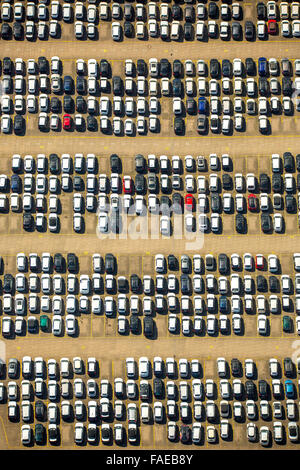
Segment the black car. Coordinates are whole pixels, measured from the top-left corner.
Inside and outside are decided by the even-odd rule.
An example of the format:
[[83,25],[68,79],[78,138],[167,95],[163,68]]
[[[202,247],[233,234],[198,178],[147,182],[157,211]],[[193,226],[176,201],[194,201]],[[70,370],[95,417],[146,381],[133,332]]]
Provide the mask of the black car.
[[265,96],[269,93],[269,85],[268,80],[264,77],[259,77],[259,91],[260,95]]
[[114,274],[116,270],[116,262],[115,258],[113,254],[108,253],[105,257],[105,270],[107,274]]
[[182,135],[184,132],[184,123],[183,119],[179,117],[175,117],[174,122],[174,131],[176,135]]
[[264,3],[260,2],[261,3],[258,3],[256,7],[257,9],[257,19],[260,20],[265,20],[267,11],[266,9],[266,5]]
[[246,221],[245,217],[241,214],[237,214],[235,218],[235,227],[237,232],[240,233],[245,233],[246,229]]
[[86,92],[86,81],[84,77],[80,76],[78,76],[76,80],[76,89],[77,93],[81,94],[85,94]]
[[187,114],[191,115],[195,115],[197,111],[196,101],[192,98],[188,97],[186,101],[186,110]]
[[150,193],[155,193],[157,190],[157,178],[155,174],[151,173],[148,176],[147,181],[148,179],[148,189]]
[[155,398],[159,398],[159,399],[163,398],[164,394],[164,385],[163,381],[159,378],[158,379],[157,377],[153,379],[153,393]]
[[261,217],[261,228],[264,233],[267,233],[271,231],[271,226],[272,228],[271,222],[271,218],[269,214],[262,214]]
[[135,177],[135,189],[137,194],[144,194],[146,186],[145,183],[145,178],[143,175],[139,174],[138,173]]
[[233,187],[233,182],[232,178],[229,174],[225,173],[223,173],[222,178],[222,185],[223,189],[227,190],[231,190]]
[[44,444],[45,436],[45,430],[44,426],[40,423],[39,423],[35,425],[35,431],[34,436],[36,444],[40,445]]
[[216,268],[216,262],[214,257],[212,256],[207,256],[205,259],[205,264],[206,270],[210,271],[214,271]]
[[192,40],[193,36],[193,27],[191,23],[185,23],[184,26],[184,39],[188,41]]
[[182,11],[180,6],[176,4],[173,4],[171,9],[172,17],[175,20],[181,20],[182,15]]
[[26,230],[30,230],[32,228],[33,224],[33,216],[29,213],[24,213],[23,216],[23,228]]
[[217,2],[210,2],[208,8],[208,16],[213,19],[219,18],[218,17],[219,13],[219,9],[216,3]]
[[35,416],[38,421],[43,421],[45,418],[45,406],[43,402],[39,400],[35,402]]
[[220,253],[218,259],[218,266],[220,274],[227,274],[229,269],[229,260],[227,255],[223,253]]
[[130,38],[132,38],[134,34],[134,29],[133,25],[129,21],[125,21],[124,24],[124,33],[125,37]]
[[224,77],[228,77],[230,78],[232,74],[232,67],[231,62],[227,59],[223,59],[222,62],[222,74]]
[[186,274],[182,274],[180,277],[180,279],[181,291],[183,295],[189,295],[189,294],[191,290],[191,284],[190,277]]
[[15,40],[21,40],[23,38],[24,34],[24,30],[23,25],[17,22],[13,23],[13,35]]
[[57,154],[50,154],[49,159],[49,164],[50,172],[54,174],[60,173],[59,172],[60,165],[59,162],[59,158]]
[[168,60],[163,58],[160,62],[160,73],[161,77],[169,77],[170,75],[170,64]]
[[233,358],[231,361],[231,371],[233,376],[236,377],[240,376],[241,374],[241,365],[240,361],[236,358]]
[[282,199],[281,195],[277,194],[276,193],[273,197],[273,206],[275,210],[282,210]]
[[191,431],[189,427],[190,426],[185,425],[181,425],[180,432],[180,439],[182,443],[186,444],[190,442],[191,438]]
[[87,115],[87,130],[93,132],[97,131],[98,127],[98,123],[96,118],[93,116],[89,115],[88,117]]
[[252,76],[256,75],[256,66],[254,60],[251,58],[246,58],[245,63],[246,71],[247,75]]
[[9,57],[4,57],[3,60],[3,74],[7,75],[11,75],[12,73],[13,68],[12,61]]
[[262,275],[258,275],[256,279],[257,289],[259,292],[263,292],[267,291],[267,282],[264,276]]
[[140,154],[137,154],[135,158],[135,168],[138,173],[143,173],[146,169],[146,160],[144,156]]
[[238,22],[233,22],[232,25],[232,30],[231,35],[232,33],[232,38],[235,40],[240,40],[242,36],[242,28],[240,23]]
[[176,59],[175,59],[173,63],[173,73],[174,77],[179,78],[181,77],[182,73],[182,64],[180,60]]
[[154,333],[154,322],[152,318],[150,317],[144,317],[143,319],[143,323],[144,335],[147,337],[152,337]]
[[77,175],[76,175],[73,180],[73,184],[74,190],[79,191],[83,190],[84,184],[83,178]]
[[100,76],[109,78],[110,73],[110,67],[109,62],[105,59],[101,59],[100,64],[99,70],[100,72]]
[[10,274],[5,274],[4,276],[3,285],[3,289],[4,293],[10,293],[10,295],[13,291],[14,281],[14,277]]
[[122,93],[122,80],[120,76],[114,76],[113,79],[113,91],[114,95],[120,96]]
[[256,387],[254,382],[250,380],[247,380],[245,383],[245,390],[247,399],[255,400],[256,398]]
[[140,398],[143,400],[148,400],[150,397],[150,387],[149,383],[145,382],[140,384]]
[[85,99],[81,96],[80,95],[76,97],[76,111],[79,113],[85,113],[86,111],[86,103]]
[[58,97],[52,97],[50,101],[50,108],[51,112],[56,113],[60,113],[61,105],[61,103]]
[[74,109],[74,102],[73,98],[69,95],[64,95],[63,100],[63,104],[64,112],[67,113],[72,113]]
[[228,418],[230,415],[230,406],[228,402],[224,400],[220,402],[220,414],[222,418]]
[[289,378],[293,376],[294,370],[294,366],[292,361],[291,358],[284,358],[284,372],[285,376]]
[[180,79],[179,78],[175,78],[173,81],[172,85],[173,91],[173,96],[176,97],[181,97],[182,91],[182,83]]
[[38,329],[38,322],[36,318],[34,317],[32,318],[28,318],[27,323],[27,329],[29,333],[37,333]]
[[140,326],[140,321],[137,315],[131,315],[130,318],[130,331],[135,334],[137,334],[139,332]]
[[183,202],[181,194],[177,193],[173,193],[172,196],[172,211],[176,214],[182,214],[183,212]]
[[54,270],[59,273],[65,272],[64,271],[64,260],[63,256],[59,253],[56,253],[54,256],[54,263],[53,261]]
[[72,77],[68,75],[65,75],[63,81],[63,89],[66,94],[70,94],[73,93],[74,87],[74,82]]
[[220,65],[218,60],[213,58],[213,59],[210,60],[210,74],[213,79],[218,78],[220,74]]
[[113,153],[110,157],[110,162],[111,172],[114,173],[119,173],[120,169],[120,159],[118,155],[114,154]]
[[171,270],[178,270],[178,261],[176,257],[173,254],[169,254],[167,259],[168,261],[168,269]]
[[18,135],[23,133],[24,129],[24,118],[20,115],[16,115],[14,118],[14,133]]
[[246,21],[245,24],[245,39],[250,41],[254,39],[255,35],[255,29],[254,25],[252,21]]
[[38,59],[38,66],[40,74],[47,74],[49,70],[49,65],[48,61],[45,56],[40,56]]
[[275,174],[273,174],[272,177],[272,188],[275,193],[281,193],[282,189],[282,179],[281,175]]
[[200,115],[197,120],[197,130],[199,134],[205,134],[207,131],[208,125],[208,121],[206,116],[204,115]]
[[288,77],[282,77],[282,92],[284,96],[291,96],[293,92],[293,85],[291,79]]
[[184,10],[184,18],[186,22],[191,23],[194,21],[195,17],[195,11],[193,6],[189,5],[187,5]]
[[296,165],[297,171],[299,171],[300,173],[300,154],[297,154],[296,157]]
[[285,201],[286,211],[289,213],[294,213],[296,209],[296,205],[295,198],[291,195],[285,195]]
[[289,172],[294,172],[294,160],[293,155],[289,152],[284,152],[283,156],[284,168],[285,171],[291,173]]
[[130,287],[132,292],[135,293],[139,293],[140,288],[141,284],[139,276],[136,274],[132,274],[130,277]]
[[137,72],[138,76],[142,76],[146,77],[147,75],[147,66],[144,60],[142,59],[138,59],[137,62]]
[[264,380],[259,380],[258,385],[258,389],[259,397],[262,399],[268,399],[268,385],[266,381]]
[[5,23],[3,23],[1,27],[1,35],[2,39],[9,39],[11,38],[12,30],[9,24]]
[[[48,428],[48,433],[49,441],[52,443],[56,442],[56,444],[59,440],[59,429],[56,425],[56,427],[52,427]],[[89,426],[88,431],[88,436],[89,434],[90,436],[89,431],[93,431],[93,432],[97,430],[97,428],[90,428]]]
[[68,253],[67,258],[67,268],[70,273],[75,273],[77,272],[78,262],[77,256],[73,253]]
[[279,288],[279,284],[277,279],[275,275],[274,277],[273,275],[269,277],[269,288],[271,292],[277,292]]
[[268,175],[264,173],[261,173],[259,177],[259,183],[260,191],[263,192],[269,192],[270,188],[270,181]]
[[213,193],[212,195],[211,193],[211,211],[215,213],[219,213],[221,208],[221,202],[219,194],[217,194]]
[[134,11],[132,5],[131,5],[127,3],[124,6],[124,19],[128,21],[133,21],[134,17]]
[[19,175],[12,175],[11,180],[11,191],[19,193],[21,190],[22,184],[21,177],[20,179]]

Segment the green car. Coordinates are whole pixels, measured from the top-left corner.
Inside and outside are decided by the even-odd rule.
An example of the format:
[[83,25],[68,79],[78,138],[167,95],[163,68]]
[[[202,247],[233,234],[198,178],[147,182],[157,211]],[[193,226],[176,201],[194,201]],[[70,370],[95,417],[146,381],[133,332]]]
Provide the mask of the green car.
[[41,315],[40,318],[40,327],[42,331],[48,331],[50,322],[49,321],[49,317],[46,315]]
[[292,321],[290,317],[288,316],[283,316],[283,331],[286,332],[290,333],[292,330]]

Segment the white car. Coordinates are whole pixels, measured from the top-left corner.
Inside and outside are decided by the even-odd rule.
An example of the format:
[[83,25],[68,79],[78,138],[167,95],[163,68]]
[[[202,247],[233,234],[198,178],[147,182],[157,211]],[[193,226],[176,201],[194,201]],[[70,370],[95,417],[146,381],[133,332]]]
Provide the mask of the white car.
[[121,26],[119,22],[112,22],[111,28],[111,32],[112,38],[114,41],[120,41],[121,37]]

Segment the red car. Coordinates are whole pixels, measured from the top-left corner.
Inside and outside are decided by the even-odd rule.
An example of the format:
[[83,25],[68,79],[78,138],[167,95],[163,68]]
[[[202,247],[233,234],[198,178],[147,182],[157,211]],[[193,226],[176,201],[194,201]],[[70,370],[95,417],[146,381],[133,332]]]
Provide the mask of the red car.
[[69,114],[65,114],[63,117],[63,129],[65,130],[69,130],[71,129],[71,125],[72,119],[70,115]]
[[277,24],[276,20],[272,19],[270,19],[267,24],[268,32],[269,34],[274,35],[277,33]]
[[125,194],[131,194],[132,190],[132,180],[130,176],[124,176],[123,179],[123,190]]
[[252,212],[254,212],[258,210],[258,200],[255,194],[249,194],[248,197],[248,210]]
[[255,259],[255,263],[256,269],[263,269],[265,264],[264,257],[262,254],[257,254],[259,255],[256,255]]
[[192,211],[194,210],[194,199],[192,195],[191,194],[187,194],[185,197],[185,206],[187,210]]

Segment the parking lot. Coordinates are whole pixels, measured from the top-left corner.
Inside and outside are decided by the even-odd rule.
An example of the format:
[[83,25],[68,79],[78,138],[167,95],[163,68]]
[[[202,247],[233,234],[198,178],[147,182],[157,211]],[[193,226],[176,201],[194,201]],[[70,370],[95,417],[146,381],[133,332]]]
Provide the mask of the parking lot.
[[[193,395],[189,397],[190,419],[185,423],[180,414],[181,399],[177,396],[177,417],[143,423],[140,413],[143,400],[138,392],[134,400],[124,394],[122,401],[126,412],[122,420],[99,418],[96,422],[99,441],[77,445],[74,440],[75,424],[82,423],[86,433],[90,422],[87,417],[67,422],[60,417],[56,422],[61,438],[58,446],[49,443],[47,419],[38,421],[35,410],[38,397],[32,393],[30,399],[34,412],[29,422],[34,437],[35,424],[42,423],[47,432],[43,447],[33,443],[31,449],[177,449],[296,449],[300,443],[290,441],[287,424],[299,421],[299,413],[287,419],[287,375],[281,373],[283,416],[275,420],[272,389],[268,360],[276,357],[284,371],[284,358],[292,358],[296,366],[293,376],[294,404],[298,407],[299,388],[297,371],[299,314],[298,284],[292,255],[299,252],[299,170],[298,165],[300,120],[291,85],[299,86],[299,19],[290,2],[287,14],[285,2],[278,2],[275,23],[272,5],[258,15],[257,2],[229,2],[228,17],[219,0],[216,14],[211,2],[181,2],[158,2],[153,4],[121,3],[118,9],[112,2],[96,4],[96,21],[91,20],[94,9],[92,1],[76,8],[75,2],[60,2],[60,11],[55,19],[56,2],[28,11],[22,20],[15,19],[14,2],[4,13],[1,2],[1,78],[11,75],[11,87],[1,112],[11,125],[9,134],[1,131],[0,180],[6,175],[6,189],[1,191],[1,202],[7,205],[0,215],[0,245],[3,267],[1,274],[1,335],[6,347],[6,364],[12,358],[41,357],[45,360],[80,357],[86,366],[88,358],[97,357],[100,372],[95,382],[108,380],[112,385],[111,406],[115,406],[114,379],[121,378],[127,383],[126,357],[147,357],[153,363],[154,357],[194,360],[201,362],[201,383],[213,379],[216,389],[213,399],[219,411],[213,423],[206,418],[208,395],[203,398],[204,419],[195,419]],[[202,292],[182,293],[182,270],[168,270],[162,274],[166,282],[175,274],[177,286],[176,331],[170,331],[170,316],[174,315],[167,303],[169,288],[159,291],[156,286],[161,280],[155,268],[155,255],[174,255],[181,262],[182,255],[218,258],[223,252],[228,256],[238,254],[243,262],[243,254],[263,255],[266,264],[248,271],[243,265],[222,275],[219,269],[188,273],[191,283],[200,275],[204,284]],[[220,415],[222,398],[216,360],[222,356],[230,363],[233,358],[254,360],[258,372],[251,379],[258,389],[260,380],[265,380],[270,387],[268,398],[270,417],[261,417],[261,397],[255,397],[258,413],[254,421],[247,416],[246,396],[228,398],[231,410],[228,419]],[[40,282],[45,274],[42,270],[18,272],[16,262],[16,253],[61,254],[67,259],[68,252],[77,254],[79,267],[75,274],[78,285],[73,298],[67,287],[70,271],[51,271],[43,287],[58,274],[65,289],[35,292],[28,287],[32,273]],[[181,197],[183,209],[179,219],[183,235],[175,236],[175,213],[170,213],[171,237],[159,231],[166,206],[156,214],[156,232],[151,238],[150,215],[136,215],[137,198],[142,196],[144,206],[149,209],[151,192],[148,187],[149,170],[138,173],[134,157],[138,155],[157,157],[157,204],[173,204],[174,192]],[[88,294],[80,290],[81,275],[92,284],[94,272],[92,258],[94,253],[115,255],[117,268],[113,278],[125,277],[129,284],[133,273],[143,284],[145,276],[151,276],[154,287],[149,295],[141,287],[136,294],[130,287],[126,293],[128,308],[124,315],[118,309],[121,292],[117,289],[107,290],[105,269],[100,275],[105,287],[96,293],[93,287]],[[125,201],[124,176],[131,177],[133,214],[127,217],[134,228],[133,232],[99,233],[97,209],[99,176],[105,174],[107,179],[106,197],[111,212],[112,196],[118,195],[120,205]],[[44,155],[50,164],[50,154],[69,155],[74,167],[76,155],[94,155],[98,163],[97,171],[65,172],[12,171],[12,155],[22,157]],[[40,73],[26,68],[39,63],[39,57],[60,59],[61,91],[53,92],[50,70],[44,94],[49,100],[45,129],[39,131]],[[8,401],[0,403],[0,448],[5,449],[27,449],[21,442],[22,415],[15,423],[8,420]],[[136,68],[140,58],[146,63],[145,93],[137,93],[139,72],[133,76],[134,93],[113,93],[114,77],[119,77],[122,86],[126,87],[125,61],[132,60]],[[96,92],[77,93],[78,76],[88,82],[88,62],[94,58],[98,65],[105,59],[111,67],[105,90],[98,75]],[[219,214],[220,230],[200,232],[198,202],[201,194],[206,196],[209,228],[214,214]],[[25,311],[4,312],[4,286],[7,273],[19,280],[22,290],[12,289],[9,301],[17,308],[26,305]],[[191,433],[194,423],[203,425],[199,444],[183,444],[179,437],[182,424],[188,424]],[[127,411],[129,404],[137,404],[137,443],[129,442]],[[150,76],[150,59],[169,59],[170,77]],[[120,192],[111,191],[111,157],[112,153],[118,155],[122,164],[119,172]],[[282,189],[273,188],[272,154],[278,154],[282,162]],[[11,210],[12,175],[20,175],[19,210]],[[68,295],[76,306],[71,325],[75,324],[75,333],[67,334],[66,323]],[[199,132],[199,98],[206,102],[207,132]],[[177,187],[171,163],[176,155],[182,161],[181,182]],[[242,63],[243,71],[224,75],[222,59],[229,59],[231,67]],[[270,445],[264,448],[259,442],[259,430],[266,425],[269,429]],[[282,443],[275,442],[273,424],[280,421],[285,429]],[[23,92],[14,91],[21,74],[15,72],[16,58],[23,67]],[[116,443],[113,431],[120,422],[125,430],[122,445]],[[267,260],[269,255],[278,257],[280,268],[276,273],[270,271]],[[257,425],[257,442],[247,440],[247,424]],[[173,420],[178,427],[175,442],[168,439],[168,422]],[[82,399],[70,394],[69,401],[75,410],[75,400],[82,400],[84,410],[92,398],[84,394]],[[147,401],[153,413],[155,402],[160,402],[167,412],[167,400],[167,395]],[[45,175],[46,188],[39,195],[36,185],[39,174]],[[229,422],[230,438],[221,439],[221,422]],[[257,70],[253,76],[247,73],[246,58],[252,58]],[[266,133],[259,131],[259,116],[266,117],[269,127]],[[63,90],[66,75],[74,81],[72,94]],[[103,442],[103,425],[110,425],[111,439],[109,443]],[[3,73],[4,57],[13,61],[12,73]],[[270,216],[270,231],[262,231],[262,214]],[[87,176],[95,175],[95,191],[87,191]],[[285,166],[283,155],[289,151],[293,157],[294,167]],[[219,76],[213,77],[211,59],[219,59]],[[151,298],[152,316],[144,312],[144,297]],[[246,40],[246,29],[248,20],[253,23],[254,37]],[[31,194],[32,209],[24,210],[24,193]],[[173,379],[177,386],[185,379],[192,392],[192,377],[184,378],[177,376]],[[136,191],[139,173],[145,177],[145,190]],[[62,177],[68,173],[71,190],[61,189]],[[22,133],[14,130],[15,116],[22,116]],[[237,229],[237,215],[244,217],[245,229],[241,234]],[[232,197],[232,209],[224,212],[225,193]],[[122,33],[120,42],[112,38],[112,22],[120,23],[113,31]],[[231,276],[238,274],[241,291],[236,294]],[[32,293],[38,305],[36,312],[27,310]],[[82,225],[78,233],[74,229],[74,214],[80,215]],[[81,194],[81,211],[74,210],[74,195]],[[74,101],[70,112],[63,110],[66,95]],[[59,320],[54,321],[54,296],[56,306],[63,306]],[[33,187],[25,191],[25,175],[32,174]],[[70,375],[71,384],[80,377],[86,386],[89,375]],[[198,177],[204,177],[206,186],[205,194],[198,190]],[[275,230],[275,214],[282,215],[282,230]],[[203,171],[198,169],[198,156],[203,156],[208,166]],[[134,334],[130,328],[132,317],[139,317],[138,328]],[[192,156],[195,167],[192,171],[186,167],[185,156]],[[36,210],[37,198],[43,195],[45,211]],[[49,217],[56,214],[57,229],[50,231]],[[5,336],[4,317],[10,320],[11,336]],[[223,167],[222,155],[230,155],[231,169]],[[174,73],[174,60],[180,61],[182,70],[177,78]],[[162,93],[163,78],[169,79],[170,93]],[[114,111],[114,101],[120,101],[123,109],[119,117]],[[170,190],[162,192],[162,176],[169,179]],[[186,230],[186,215],[196,227],[195,232]],[[153,333],[147,336],[144,320],[149,317]],[[274,207],[274,194],[280,193],[282,208]],[[85,64],[85,74],[77,73],[77,59]],[[269,189],[261,187],[261,174],[269,178]],[[244,417],[240,421],[233,415],[236,408],[243,409]],[[186,60],[190,60],[194,68],[192,75],[186,74]],[[50,212],[50,196],[55,196],[58,208]],[[211,155],[218,155],[219,169],[211,166]],[[50,179],[55,175],[58,189],[50,192]],[[94,210],[87,210],[88,194],[94,198]],[[155,116],[156,131],[149,130],[150,115]],[[174,129],[177,116],[183,132],[177,136]],[[97,111],[90,113],[83,106],[94,102]],[[252,278],[252,292],[246,292],[247,275]],[[0,379],[6,389],[10,380],[6,372]],[[199,295],[205,307],[201,315],[194,309],[199,307]],[[138,107],[141,97],[147,112],[139,114]],[[100,313],[92,310],[99,300],[104,304]],[[82,189],[74,191],[74,182],[81,177]],[[161,156],[167,157],[169,168],[163,171]],[[180,99],[181,113],[175,114],[176,104],[174,98]],[[237,210],[239,195],[243,198],[244,210]],[[180,79],[182,91],[177,95],[175,79]],[[281,275],[290,276],[288,292]],[[216,431],[217,439],[213,445],[207,437]],[[151,80],[156,80],[157,92],[150,92]],[[110,103],[108,113],[100,111],[105,101]],[[215,311],[206,311],[214,295]],[[197,68],[205,64],[206,74],[201,77]],[[47,407],[52,401],[46,393],[42,400]],[[271,69],[272,58],[277,60],[278,72]],[[30,224],[24,227],[24,214],[31,216]],[[225,297],[228,303],[226,313],[220,311]],[[35,76],[36,91],[27,91]],[[164,308],[158,311],[159,296],[163,296]],[[21,392],[22,373],[15,380]],[[192,100],[196,108],[194,113],[187,112]],[[189,189],[190,176],[194,179],[195,191]],[[162,40],[161,31],[169,31],[169,38]],[[154,373],[147,379],[154,390]],[[56,402],[60,412],[63,399],[60,395]],[[292,68],[287,75],[283,72],[287,62]],[[137,130],[142,118],[145,125],[143,132]],[[23,398],[20,392],[17,401],[21,411]],[[138,389],[142,378],[137,375],[134,379]],[[235,18],[237,10],[233,3],[240,5],[240,16]],[[76,126],[75,115],[81,115],[80,126]],[[118,122],[120,133],[115,132],[114,117]],[[209,315],[214,315],[214,332],[208,331],[213,327]],[[146,230],[141,230],[141,220],[147,221]],[[249,294],[252,298],[252,311],[248,310]],[[212,209],[218,195],[220,207]],[[212,274],[215,282],[213,290],[209,286]],[[157,28],[157,37],[151,37],[152,28]],[[40,308],[43,296],[43,305],[51,306],[45,311]],[[194,90],[187,93],[188,79]],[[228,176],[233,186],[224,187]],[[78,96],[83,108],[76,110]],[[103,117],[109,127],[101,129]],[[227,317],[226,330],[220,316]],[[37,231],[37,213],[42,224]],[[64,114],[69,114],[70,122],[64,122]],[[235,377],[227,375],[231,387]],[[170,378],[163,374],[164,387]],[[251,185],[253,174],[256,180],[254,190]],[[61,385],[62,377],[56,375],[57,384]],[[293,209],[286,211],[287,204],[294,204]],[[243,370],[242,384],[248,380]],[[134,311],[137,296],[139,312]],[[245,188],[237,189],[241,179]],[[220,112],[214,113],[217,100]],[[101,397],[96,397],[98,412]],[[37,37],[45,31],[45,40]],[[226,103],[232,107],[226,115]],[[214,188],[215,174],[219,189]],[[265,38],[258,38],[264,28]],[[108,308],[115,305],[112,316]],[[14,330],[22,325],[21,334]],[[43,380],[49,385],[48,373]],[[188,204],[196,204],[191,212]]]

